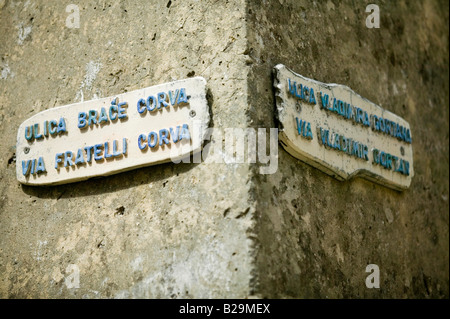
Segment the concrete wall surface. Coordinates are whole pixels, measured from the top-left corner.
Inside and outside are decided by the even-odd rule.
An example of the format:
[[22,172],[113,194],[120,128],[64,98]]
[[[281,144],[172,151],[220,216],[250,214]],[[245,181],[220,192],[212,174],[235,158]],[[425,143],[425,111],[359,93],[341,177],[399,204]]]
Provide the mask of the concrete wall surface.
[[[250,110],[254,125],[274,125],[274,96],[263,93],[272,88],[271,67],[281,63],[304,76],[323,82],[344,84],[371,101],[407,120],[412,128],[415,175],[408,190],[400,192],[357,178],[346,182],[341,182],[297,160],[280,148],[278,172],[271,175],[254,174],[258,220],[257,231],[260,250],[257,258],[258,290],[263,296],[322,298],[438,298],[449,296],[449,200],[448,196],[449,130],[448,3],[444,1],[322,1],[263,1],[265,5],[250,1],[248,10],[249,50],[254,62],[249,77]],[[366,266],[374,263],[380,268],[380,289],[368,289],[365,284]],[[379,28],[366,28],[366,18],[370,15],[364,11],[369,3],[378,3],[380,16]]]
[[[449,298],[449,128],[448,3],[444,1],[379,1],[380,28],[366,28],[368,1],[238,0],[65,1],[0,0],[0,254],[0,298],[431,298]],[[205,145],[222,145],[226,128],[251,129],[276,127],[272,68],[280,62],[301,75],[323,82],[343,84],[410,123],[413,139],[415,176],[409,189],[401,192],[358,178],[343,183],[300,161],[278,146],[278,165],[274,174],[261,174],[262,163],[233,163],[227,150],[216,152],[220,163],[166,163],[81,182],[54,186],[25,186],[16,179],[16,136],[19,125],[31,116],[50,108],[109,96],[167,82],[198,76],[206,78],[213,136]],[[380,270],[380,288],[370,289],[365,285],[368,264],[377,264]]]
[[[247,127],[246,121],[245,48],[245,14],[243,1],[77,1],[80,15],[80,28],[66,27],[68,3],[60,1],[2,1],[0,14],[2,79],[1,84],[1,152],[0,295],[4,298],[191,298],[244,297],[248,295],[251,268],[250,245],[246,232],[251,223],[246,216],[234,218],[254,205],[248,200],[250,172],[248,166],[204,164],[163,164],[85,182],[47,187],[20,186],[16,181],[14,163],[16,131],[20,123],[29,117],[48,108],[120,93],[193,76],[203,76],[207,81],[213,125],[227,127]],[[79,289],[74,287],[74,269],[79,270]]]

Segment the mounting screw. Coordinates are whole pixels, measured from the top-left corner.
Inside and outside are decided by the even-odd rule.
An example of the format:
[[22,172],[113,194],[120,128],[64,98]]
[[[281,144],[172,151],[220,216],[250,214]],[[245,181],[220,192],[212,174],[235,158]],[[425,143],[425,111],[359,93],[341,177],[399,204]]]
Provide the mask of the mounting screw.
[[27,154],[29,153],[30,149],[29,147],[25,147],[24,149],[24,153]]
[[189,113],[190,118],[191,117],[195,117],[196,115],[196,114],[195,110],[191,110]]
[[404,156],[405,155],[405,151],[403,146],[401,146],[400,149],[401,155]]

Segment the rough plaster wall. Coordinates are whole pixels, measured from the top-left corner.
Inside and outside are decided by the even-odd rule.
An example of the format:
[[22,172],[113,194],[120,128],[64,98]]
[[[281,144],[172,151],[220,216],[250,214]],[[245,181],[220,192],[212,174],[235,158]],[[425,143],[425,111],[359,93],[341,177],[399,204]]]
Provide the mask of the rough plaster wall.
[[[410,189],[401,193],[358,179],[347,182],[340,182],[297,160],[280,148],[278,172],[267,176],[255,174],[253,192],[257,202],[256,229],[259,251],[257,259],[258,274],[254,283],[255,292],[264,297],[379,298],[410,298],[449,297],[449,136],[448,1],[338,1],[266,0],[249,2],[248,10],[249,54],[252,60],[249,82],[250,115],[256,128],[274,125],[274,105],[271,72],[273,66],[281,62],[299,74],[324,82],[345,84],[363,96],[406,119],[412,127],[415,175]],[[365,8],[368,3],[377,3],[380,8],[380,29],[365,28]],[[366,289],[366,266],[372,262],[380,267],[381,289]]]
[[[243,0],[215,1],[206,0],[100,1],[75,1],[80,10],[80,28],[66,28],[66,1],[23,1],[1,0],[0,5],[0,134],[0,298],[33,298],[178,297],[248,297],[251,266],[251,242],[246,233],[251,225],[250,215],[252,204],[248,199],[250,172],[248,166],[217,164],[166,164],[136,170],[100,179],[55,187],[22,187],[16,180],[14,159],[17,128],[22,121],[39,112],[53,107],[115,94],[192,76],[203,76],[207,81],[213,126],[218,127],[246,127],[247,87],[242,82],[247,74],[245,13]],[[80,289],[67,289],[66,280],[74,272],[66,267],[76,264],[80,271]]]
[[[381,2],[381,30],[365,29],[365,3],[345,1],[181,1],[115,1],[79,2],[81,16],[80,29],[65,28],[65,5],[59,1],[22,1],[0,0],[0,144],[0,297],[245,297],[251,294],[276,297],[448,297],[448,17],[448,5],[444,2]],[[341,183],[294,159],[280,148],[279,169],[275,175],[263,176],[243,165],[192,164],[155,166],[86,182],[56,187],[22,187],[15,181],[15,130],[23,120],[40,111],[56,106],[104,96],[195,75],[204,76],[208,82],[212,119],[214,127],[274,127],[271,70],[276,63],[284,63],[300,74],[322,81],[346,84],[357,92],[409,121],[413,130],[415,176],[410,191],[398,193],[362,180]],[[365,289],[365,265],[375,263],[381,267],[381,290]],[[69,264],[77,264],[81,273],[79,289],[67,289],[65,281]],[[252,261],[258,251],[256,269]]]

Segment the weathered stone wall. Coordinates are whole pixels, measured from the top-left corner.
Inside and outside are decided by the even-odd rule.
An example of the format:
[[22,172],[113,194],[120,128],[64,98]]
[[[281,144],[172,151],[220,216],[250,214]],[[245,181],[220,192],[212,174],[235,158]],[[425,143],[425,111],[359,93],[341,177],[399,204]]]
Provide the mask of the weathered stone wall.
[[[381,29],[366,29],[366,2],[281,0],[259,1],[233,0],[75,1],[80,10],[80,28],[66,27],[67,2],[34,0],[18,1],[0,0],[0,281],[0,298],[173,298],[317,297],[328,298],[449,297],[448,176],[449,129],[448,118],[448,3],[444,1],[380,1]],[[163,164],[87,181],[52,187],[23,186],[16,181],[16,129],[24,120],[41,111],[61,105],[103,97],[192,76],[202,76],[206,79],[213,128],[275,127],[271,68],[281,62],[296,72],[319,81],[344,84],[365,97],[407,120],[412,128],[415,176],[410,189],[400,193],[358,178],[342,183],[292,157],[279,146],[278,171],[272,175],[260,175],[258,165],[238,164]],[[365,267],[374,262],[381,270],[381,289],[367,289]],[[80,288],[67,288],[75,268],[80,270]],[[220,135],[213,135],[214,143],[222,143]],[[226,162],[229,154],[219,153]]]
[[[256,289],[261,296],[271,297],[372,298],[421,298],[449,296],[449,175],[448,170],[449,154],[448,5],[446,1],[376,1],[380,9],[380,29],[369,29],[365,26],[367,1],[320,1],[278,0],[274,1],[249,1],[248,12],[249,54],[253,62],[249,76],[250,114],[254,126],[274,125],[274,103],[271,70],[279,62],[304,76],[323,82],[344,84],[375,103],[407,120],[412,127],[415,177],[409,190],[400,193],[360,179],[341,182],[295,159],[280,147],[279,168],[276,174],[263,176],[254,174],[255,191],[258,247]],[[378,264],[381,276],[380,289],[367,289],[365,283],[367,264]]]
[[[219,127],[247,127],[245,112],[247,106],[245,57],[246,37],[244,2],[240,0],[224,1],[74,1],[80,8],[80,28],[66,28],[66,6],[71,2],[55,1],[0,1],[0,45],[1,67],[0,92],[0,180],[0,298],[31,298],[190,297],[246,297],[249,293],[251,262],[246,231],[251,224],[244,212],[253,205],[248,199],[249,167],[244,165],[196,164],[165,164],[136,170],[100,179],[54,187],[38,187],[22,186],[16,180],[14,158],[17,129],[22,121],[43,110],[83,100],[103,97],[192,76],[203,76],[207,81],[213,125]],[[64,281],[74,273],[70,265],[76,265],[80,272],[80,289],[68,289]]]

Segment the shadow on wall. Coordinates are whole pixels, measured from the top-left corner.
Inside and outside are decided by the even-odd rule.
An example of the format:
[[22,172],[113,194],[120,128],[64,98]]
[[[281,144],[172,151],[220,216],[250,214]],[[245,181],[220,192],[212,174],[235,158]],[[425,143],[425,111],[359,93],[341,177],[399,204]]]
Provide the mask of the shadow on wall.
[[84,181],[60,185],[50,186],[37,186],[21,185],[23,192],[29,195],[44,199],[55,199],[90,196],[116,192],[125,189],[136,187],[140,185],[154,183],[189,171],[199,164],[185,163],[178,164],[172,163],[166,163],[137,169],[108,176],[92,178]]

